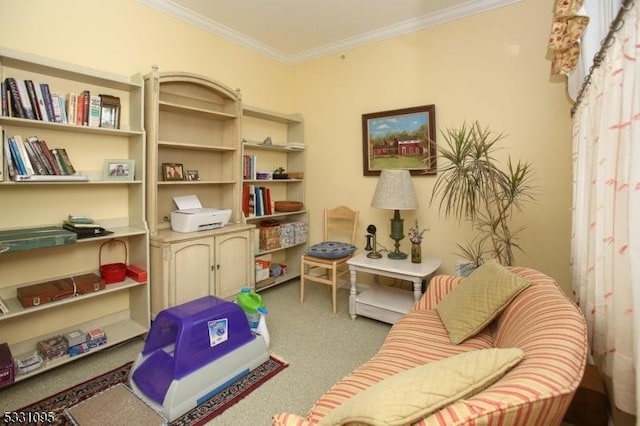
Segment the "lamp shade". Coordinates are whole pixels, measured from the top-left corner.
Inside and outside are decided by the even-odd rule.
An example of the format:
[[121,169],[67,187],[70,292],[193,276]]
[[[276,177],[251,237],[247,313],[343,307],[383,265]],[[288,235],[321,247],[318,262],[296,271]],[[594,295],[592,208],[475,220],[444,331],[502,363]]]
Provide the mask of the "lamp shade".
[[383,170],[380,175],[371,205],[375,208],[397,210],[414,210],[418,208],[418,203],[409,170]]

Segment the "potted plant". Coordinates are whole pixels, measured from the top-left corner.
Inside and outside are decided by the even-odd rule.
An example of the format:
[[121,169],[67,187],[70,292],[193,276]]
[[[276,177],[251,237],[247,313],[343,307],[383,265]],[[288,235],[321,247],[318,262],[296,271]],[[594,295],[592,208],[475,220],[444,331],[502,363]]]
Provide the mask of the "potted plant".
[[288,179],[288,177],[289,177],[287,173],[285,173],[285,169],[283,167],[279,167],[273,171],[273,179]]
[[523,250],[518,243],[518,237],[524,226],[512,230],[511,220],[515,212],[521,210],[524,203],[533,201],[535,188],[531,184],[532,167],[530,163],[521,161],[514,163],[509,157],[503,169],[494,156],[498,142],[504,138],[503,134],[497,134],[476,122],[471,125],[465,123],[459,128],[449,128],[441,132],[445,144],[439,144],[438,151],[445,164],[438,171],[438,175],[432,191],[431,203],[439,199],[439,211],[447,217],[453,216],[461,220],[469,220],[477,233],[473,240],[465,245],[458,244],[460,255],[470,262],[472,267],[479,266],[487,256],[494,258],[504,265],[514,265],[514,250]]

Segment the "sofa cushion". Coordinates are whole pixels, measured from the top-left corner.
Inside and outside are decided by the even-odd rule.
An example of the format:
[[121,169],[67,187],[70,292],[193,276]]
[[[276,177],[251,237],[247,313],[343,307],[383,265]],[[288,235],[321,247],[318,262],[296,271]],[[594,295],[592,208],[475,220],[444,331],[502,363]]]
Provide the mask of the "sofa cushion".
[[514,297],[529,285],[530,281],[512,273],[495,261],[491,260],[484,263],[467,277],[438,303],[435,308],[449,335],[450,341],[454,344],[458,344],[477,333],[492,321],[510,302]]
[[413,423],[425,417],[456,400],[470,396],[486,388],[496,381],[523,358],[522,349],[512,348],[508,349],[492,348],[468,352],[406,370],[382,380],[364,391],[355,395],[330,412],[318,422],[318,425],[342,425],[350,423],[363,423],[369,425],[405,425]]

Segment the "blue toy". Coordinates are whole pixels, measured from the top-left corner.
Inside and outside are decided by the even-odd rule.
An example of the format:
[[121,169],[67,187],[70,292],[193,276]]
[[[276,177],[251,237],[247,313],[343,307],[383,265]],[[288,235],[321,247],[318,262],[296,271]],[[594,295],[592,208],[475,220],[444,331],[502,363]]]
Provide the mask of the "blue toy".
[[207,296],[161,311],[156,317],[146,338],[144,347],[132,367],[129,382],[133,392],[150,406],[172,421],[207,400],[269,359],[268,346],[263,337],[251,332],[245,313],[238,305],[212,296]]

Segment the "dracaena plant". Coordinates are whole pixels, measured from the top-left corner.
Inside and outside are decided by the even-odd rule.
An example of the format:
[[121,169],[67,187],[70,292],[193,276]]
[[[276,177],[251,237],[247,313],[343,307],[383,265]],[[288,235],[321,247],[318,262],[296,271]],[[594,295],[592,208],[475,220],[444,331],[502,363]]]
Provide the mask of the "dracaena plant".
[[477,234],[471,241],[464,244],[458,244],[458,254],[476,265],[481,264],[486,257],[492,257],[504,265],[514,265],[514,250],[523,251],[518,241],[524,226],[512,228],[511,223],[514,213],[521,210],[525,203],[533,201],[535,188],[531,185],[532,175],[532,167],[530,163],[521,161],[514,162],[509,156],[503,168],[493,155],[498,148],[497,143],[505,137],[502,133],[496,134],[487,127],[483,127],[477,122],[470,124],[464,123],[460,128],[448,128],[441,132],[444,142],[437,145],[442,162],[431,195],[431,203],[438,203],[440,213],[447,217],[455,217],[459,220],[469,220]]

